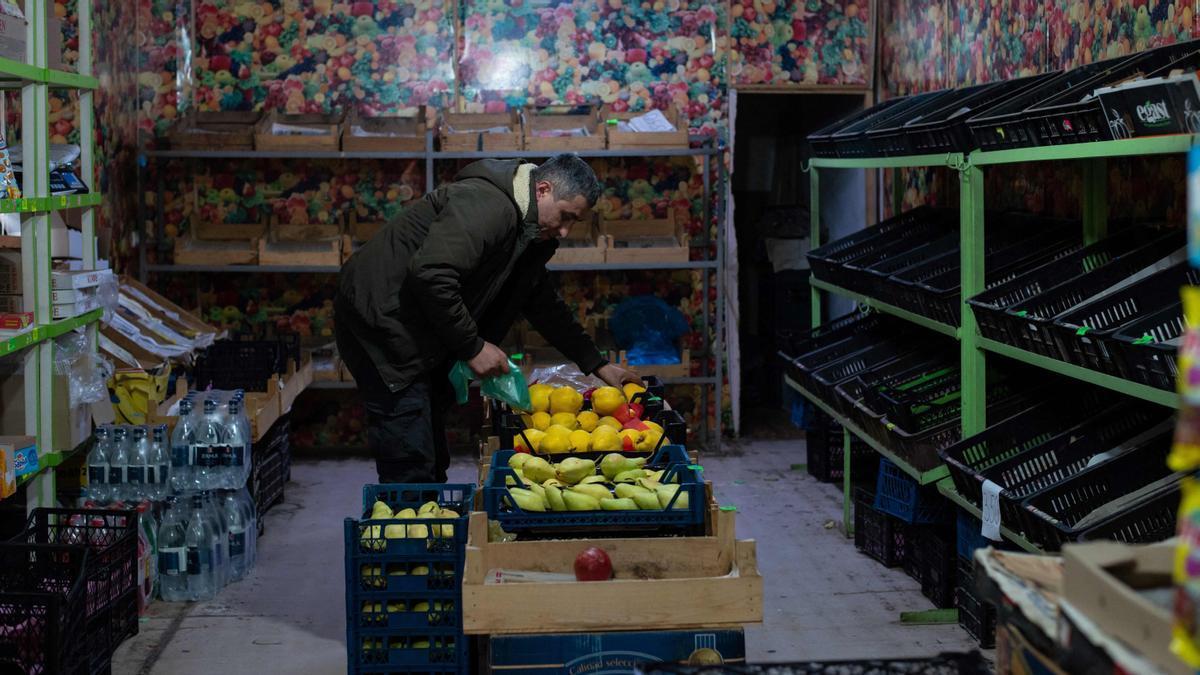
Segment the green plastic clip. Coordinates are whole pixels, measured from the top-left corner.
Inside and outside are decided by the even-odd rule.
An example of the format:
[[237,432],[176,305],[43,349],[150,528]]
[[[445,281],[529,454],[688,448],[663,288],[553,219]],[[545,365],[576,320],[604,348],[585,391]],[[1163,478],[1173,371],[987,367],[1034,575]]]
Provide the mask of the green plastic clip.
[[1087,326],[1082,326],[1077,329],[1076,334],[1078,336],[1084,336],[1091,329]]
[[737,512],[737,507],[730,505],[724,505],[719,507],[719,511],[730,512]]
[[606,124],[615,126],[619,124],[619,120],[615,119],[608,119],[607,121],[606,119]]
[[1027,316],[1028,312],[1026,310],[1022,310],[1017,312],[1016,311],[1016,315],[1023,318]]
[[1137,339],[1132,343],[1135,345],[1142,345],[1149,344],[1154,342],[1154,337],[1148,334],[1144,334],[1144,335]]
[[698,472],[702,472],[704,469],[701,465],[695,464],[689,464],[691,465],[687,465],[687,468]]

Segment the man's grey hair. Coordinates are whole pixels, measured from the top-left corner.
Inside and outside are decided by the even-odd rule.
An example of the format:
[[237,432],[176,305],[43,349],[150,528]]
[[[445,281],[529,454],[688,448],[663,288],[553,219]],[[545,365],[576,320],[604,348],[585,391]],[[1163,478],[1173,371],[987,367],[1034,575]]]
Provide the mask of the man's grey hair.
[[574,153],[564,153],[555,156],[532,170],[532,182],[548,181],[553,187],[555,199],[569,201],[578,196],[583,196],[590,208],[595,206],[602,192],[602,187],[595,173],[587,162]]

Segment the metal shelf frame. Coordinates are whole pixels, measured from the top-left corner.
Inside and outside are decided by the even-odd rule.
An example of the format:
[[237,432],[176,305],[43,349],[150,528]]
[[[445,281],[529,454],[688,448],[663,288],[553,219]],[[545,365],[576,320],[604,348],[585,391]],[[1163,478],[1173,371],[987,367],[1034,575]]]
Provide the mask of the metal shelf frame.
[[[1149,138],[1025,148],[999,151],[853,159],[813,158],[809,164],[811,249],[821,245],[819,173],[824,170],[873,170],[904,167],[945,166],[958,174],[959,185],[962,326],[952,327],[813,278],[812,282],[812,326],[822,323],[822,291],[847,296],[867,306],[959,340],[962,381],[962,436],[975,435],[986,428],[986,360],[989,353],[1009,358],[1074,379],[1168,407],[1179,407],[1177,394],[1062,362],[981,337],[972,311],[965,301],[984,290],[984,167],[1035,161],[1081,161],[1084,187],[1081,197],[1085,243],[1091,243],[1105,236],[1107,220],[1107,158],[1187,153],[1200,136],[1184,134]],[[840,422],[848,432],[863,437],[861,431],[790,380],[788,384]],[[938,491],[978,517],[978,509],[954,492],[953,484],[939,476]],[[911,466],[897,460],[890,451],[864,437],[865,441],[916,479],[929,483],[935,471],[918,477]],[[844,492],[846,528],[850,531],[849,461],[846,463]],[[1014,533],[1002,530],[1004,536],[1028,551],[1040,550]],[[899,211],[899,185],[897,181],[896,207]]]
[[57,504],[55,466],[80,448],[67,439],[55,437],[54,420],[68,413],[55,407],[57,382],[54,371],[54,338],[76,329],[85,329],[93,353],[97,348],[97,322],[103,311],[97,310],[63,321],[51,321],[51,211],[81,208],[82,268],[97,269],[96,210],[102,199],[99,194],[53,196],[50,191],[49,130],[47,123],[50,89],[78,89],[79,98],[80,175],[91,184],[95,175],[95,146],[94,91],[99,83],[93,75],[92,50],[92,0],[78,0],[78,74],[52,70],[48,65],[50,0],[26,0],[24,7],[27,19],[25,63],[0,58],[0,87],[20,87],[23,126],[24,168],[21,199],[0,200],[0,212],[30,214],[23,222],[20,240],[24,307],[32,308],[36,322],[29,329],[0,341],[0,358],[20,352],[28,355],[24,362],[25,434],[35,437],[44,468],[25,482],[28,508]]
[[[706,306],[702,314],[702,335],[714,334],[711,352],[714,359],[714,369],[707,368],[707,358],[701,377],[674,378],[671,383],[702,385],[700,408],[704,435],[719,449],[723,423],[721,405],[724,387],[724,310],[725,216],[726,168],[721,156],[725,149],[705,137],[692,137],[699,147],[657,149],[579,151],[577,155],[589,159],[635,159],[685,157],[698,159],[703,176],[703,222],[706,228],[694,244],[705,251],[705,259],[674,263],[559,265],[547,265],[551,272],[598,272],[696,270],[701,272],[702,298],[708,299],[712,287],[716,289],[716,300],[711,310]],[[415,159],[424,161],[426,193],[435,190],[436,163],[442,161],[519,158],[526,159],[547,158],[557,153],[550,151],[484,152],[442,152],[434,149],[435,133],[430,129],[425,136],[425,149],[421,152],[376,152],[304,151],[300,152],[160,150],[146,151],[139,159],[141,184],[145,184],[145,169],[159,160],[270,159],[350,160],[369,159]],[[139,246],[139,275],[144,284],[149,273],[337,273],[339,266],[183,265],[148,264],[145,245],[165,241],[164,171],[155,171],[156,181],[155,213],[148,218],[143,200],[138,201],[138,220],[142,223],[152,220],[156,223],[154,232],[143,232],[144,245]],[[713,219],[715,201],[717,219],[715,256],[709,257],[709,225]],[[717,401],[713,428],[709,428],[709,400]],[[717,182],[713,185],[714,168]]]

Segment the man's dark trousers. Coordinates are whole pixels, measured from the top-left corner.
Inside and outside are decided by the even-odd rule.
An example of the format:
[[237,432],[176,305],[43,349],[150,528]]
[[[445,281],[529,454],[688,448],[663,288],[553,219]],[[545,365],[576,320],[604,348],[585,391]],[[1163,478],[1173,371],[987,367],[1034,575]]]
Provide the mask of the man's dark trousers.
[[343,322],[336,322],[335,329],[339,356],[355,379],[357,389],[367,413],[367,438],[376,462],[379,481],[383,483],[445,483],[449,460],[445,431],[445,411],[452,401],[448,377],[449,365],[439,366],[425,373],[416,381],[398,392],[392,392],[382,379],[376,367],[350,330],[338,330]]

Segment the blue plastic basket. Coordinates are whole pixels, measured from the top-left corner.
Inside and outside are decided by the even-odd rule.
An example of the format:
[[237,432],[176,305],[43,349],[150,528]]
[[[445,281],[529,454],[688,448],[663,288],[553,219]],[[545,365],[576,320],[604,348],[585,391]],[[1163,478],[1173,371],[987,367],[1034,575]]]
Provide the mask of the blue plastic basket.
[[969,561],[973,559],[975,550],[998,544],[988,539],[981,534],[981,522],[966,512],[959,510],[957,517],[957,528],[956,545],[958,557]]
[[876,489],[875,508],[911,524],[925,524],[939,522],[944,511],[944,501],[930,490],[923,490],[915,481],[904,474],[893,462],[881,458]]
[[[404,672],[439,673],[466,673],[469,669],[468,639],[462,634],[462,609],[461,590],[469,516],[476,486],[465,484],[384,484],[363,486],[363,520],[347,518],[344,523],[348,673],[358,674]],[[367,519],[375,500],[386,502],[394,511],[418,507],[430,500],[461,514],[458,518]],[[429,643],[429,647],[413,645],[421,640]],[[417,612],[419,603],[429,604]]]
[[[680,490],[665,509],[630,511],[585,511],[531,512],[520,509],[509,492],[506,480],[511,478],[518,486],[522,482],[508,465],[509,458],[515,453],[511,450],[500,450],[493,455],[488,479],[483,489],[485,509],[489,519],[498,521],[503,529],[509,533],[554,530],[587,530],[600,527],[611,529],[660,529],[683,530],[703,527],[706,504],[705,486],[700,474],[701,468],[691,465],[683,446],[672,445],[660,448],[649,460],[646,466],[665,469],[661,483],[680,483]],[[688,501],[686,508],[675,508],[685,494]]]

